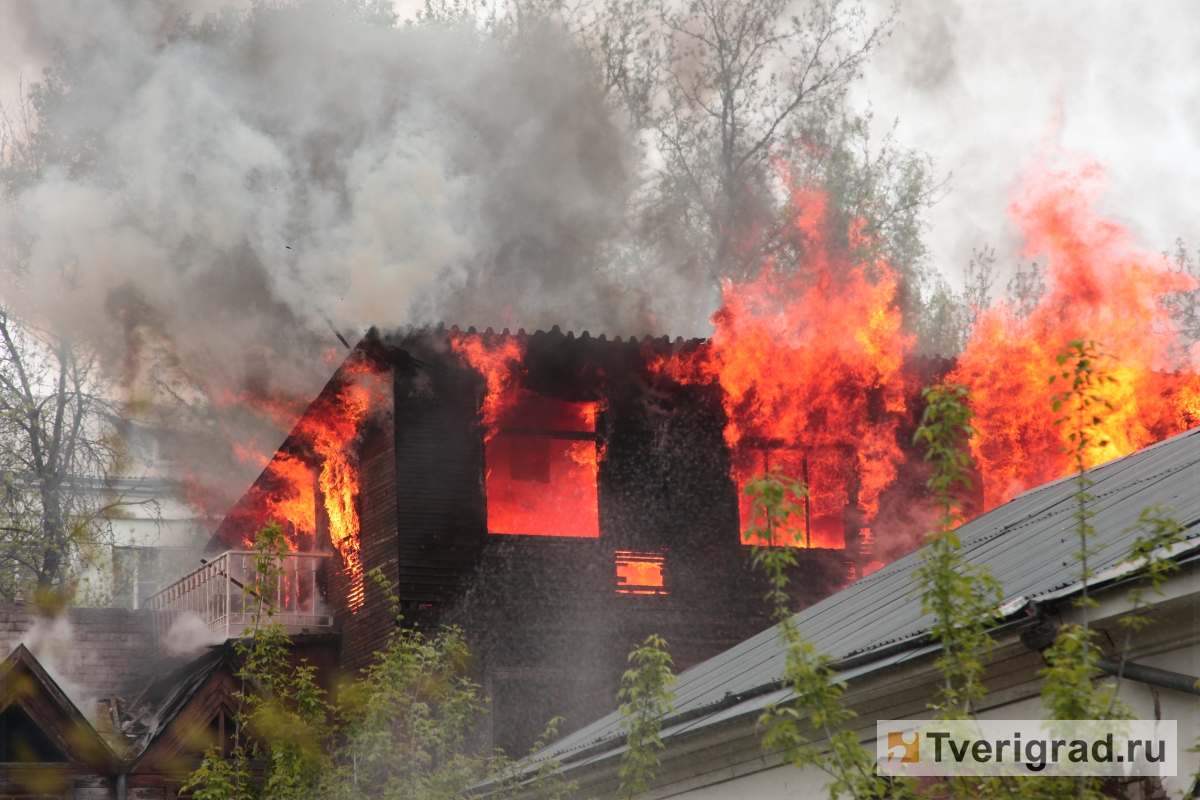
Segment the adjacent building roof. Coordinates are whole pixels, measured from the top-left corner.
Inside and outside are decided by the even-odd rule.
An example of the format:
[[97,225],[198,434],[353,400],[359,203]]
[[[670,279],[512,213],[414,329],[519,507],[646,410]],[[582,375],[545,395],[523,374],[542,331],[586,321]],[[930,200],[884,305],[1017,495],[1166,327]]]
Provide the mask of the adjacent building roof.
[[[0,665],[0,709],[9,715],[11,707],[16,706],[32,721],[34,729],[22,732],[30,737],[31,752],[16,761],[64,761],[78,767],[106,769],[116,761],[115,756],[91,725],[34,656],[23,644],[19,644]],[[5,728],[11,727],[13,722],[5,720]]]
[[150,747],[169,727],[180,713],[204,687],[222,667],[232,674],[236,669],[232,662],[232,645],[228,643],[209,648],[207,652],[181,667],[159,678],[148,687],[143,698],[144,710],[135,724],[139,730],[131,728],[130,733],[136,733],[137,737],[131,749],[140,754]]
[[[1058,600],[1079,591],[1078,535],[1074,529],[1077,485],[1071,476],[1034,489],[960,527],[964,558],[973,565],[986,565],[1001,583],[1006,601],[1001,611],[1009,615],[1026,614],[1030,603]],[[1181,561],[1200,554],[1200,464],[1200,429],[1194,429],[1089,471],[1097,515],[1091,520],[1096,533],[1089,565],[1096,573],[1089,586],[1111,582],[1129,569],[1125,562],[1138,532],[1134,527],[1144,509],[1157,504],[1169,509],[1188,530],[1186,543],[1173,552]],[[922,657],[938,649],[927,637],[932,617],[922,613],[911,575],[924,550],[917,550],[796,615],[802,633],[822,652],[834,656],[846,680],[901,662]],[[673,704],[677,711],[663,722],[663,741],[724,721],[757,713],[768,703],[782,699],[788,691],[779,687],[786,653],[772,628],[680,674]],[[594,762],[624,747],[619,714],[613,713],[553,744],[534,758],[559,758],[567,768]]]

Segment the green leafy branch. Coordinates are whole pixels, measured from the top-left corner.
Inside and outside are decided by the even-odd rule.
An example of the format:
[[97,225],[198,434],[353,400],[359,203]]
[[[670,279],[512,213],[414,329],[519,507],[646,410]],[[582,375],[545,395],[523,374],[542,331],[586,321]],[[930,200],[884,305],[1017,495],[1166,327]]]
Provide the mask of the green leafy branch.
[[627,749],[622,755],[619,773],[620,785],[617,796],[621,798],[631,798],[648,790],[654,781],[654,769],[660,765],[658,753],[664,746],[660,736],[663,719],[675,710],[671,703],[674,698],[672,688],[677,681],[672,671],[673,661],[669,653],[667,641],[652,633],[640,647],[629,653],[628,660],[632,666],[622,675],[622,687],[618,695],[622,729],[626,731]]
[[[329,765],[324,748],[331,709],[316,681],[316,666],[292,663],[290,640],[283,625],[274,621],[274,604],[288,547],[283,527],[271,520],[255,537],[254,572],[246,582],[243,596],[253,603],[252,624],[234,646],[242,662],[236,676],[241,680],[232,746],[227,754],[220,743],[207,751],[197,771],[193,773],[181,791],[193,791],[200,800],[231,800],[235,798],[258,798],[276,800],[309,796]],[[255,782],[250,764],[257,760],[263,763],[261,781]]]
[[986,691],[983,681],[984,659],[994,643],[987,631],[994,622],[1003,596],[1000,584],[987,569],[966,564],[955,527],[962,522],[955,491],[971,487],[969,472],[972,463],[966,445],[974,432],[969,391],[962,385],[943,385],[924,389],[925,412],[914,439],[925,446],[925,460],[933,469],[926,485],[932,491],[938,515],[934,529],[928,534],[920,566],[912,573],[920,594],[923,613],[934,615],[931,634],[943,647],[936,664],[944,677],[939,699],[929,706],[943,718],[968,718]]
[[785,475],[778,467],[770,472],[747,483],[743,493],[751,498],[751,522],[746,531],[746,537],[752,544],[752,563],[766,573],[771,588],[764,599],[771,605],[773,618],[778,622],[790,617],[790,597],[785,590],[788,582],[787,570],[797,565],[795,542],[801,541],[800,534],[789,524],[793,520],[803,519],[804,510],[802,504],[808,496],[808,490],[804,484]]
[[[791,690],[786,699],[767,705],[758,722],[765,730],[763,748],[783,754],[784,762],[800,767],[810,765],[832,776],[829,788],[831,798],[849,794],[852,798],[909,797],[907,785],[875,774],[875,757],[863,747],[856,732],[846,727],[858,716],[842,704],[844,684],[834,671],[831,657],[821,653],[802,634],[790,608],[788,569],[797,564],[795,541],[800,541],[789,521],[803,518],[802,500],[807,496],[807,487],[776,469],[748,483],[744,491],[751,499],[751,523],[746,535],[753,543],[753,562],[766,573],[770,588],[765,598],[771,606],[779,638],[786,650],[782,686]],[[824,748],[813,745],[805,735],[806,728],[822,732],[828,745]]]

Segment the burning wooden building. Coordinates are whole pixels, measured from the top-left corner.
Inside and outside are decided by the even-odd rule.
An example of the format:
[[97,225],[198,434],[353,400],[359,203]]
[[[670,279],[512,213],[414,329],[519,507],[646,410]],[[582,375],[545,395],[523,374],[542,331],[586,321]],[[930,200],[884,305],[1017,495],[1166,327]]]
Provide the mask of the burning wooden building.
[[[677,665],[689,667],[769,626],[765,581],[753,569],[745,531],[751,507],[741,491],[747,480],[776,465],[813,487],[793,528],[803,555],[792,586],[799,603],[813,603],[881,564],[869,517],[889,491],[920,494],[920,476],[896,480],[863,504],[864,457],[843,436],[800,442],[764,437],[743,423],[743,436],[731,444],[728,394],[720,383],[683,374],[707,358],[706,340],[614,339],[560,332],[498,333],[437,327],[366,336],[309,409],[261,476],[220,525],[212,548],[245,549],[255,530],[270,518],[285,524],[296,550],[337,552],[322,589],[341,639],[340,665],[351,672],[367,665],[396,623],[383,593],[367,575],[377,568],[394,586],[406,624],[433,627],[455,623],[467,632],[478,660],[478,677],[492,701],[493,742],[511,752],[523,751],[552,716],[564,716],[569,730],[610,707],[629,651],[652,632],[669,640]],[[882,395],[853,397],[846,395],[894,443],[911,440],[912,417],[902,404],[890,411]],[[815,424],[833,423],[827,412]]]

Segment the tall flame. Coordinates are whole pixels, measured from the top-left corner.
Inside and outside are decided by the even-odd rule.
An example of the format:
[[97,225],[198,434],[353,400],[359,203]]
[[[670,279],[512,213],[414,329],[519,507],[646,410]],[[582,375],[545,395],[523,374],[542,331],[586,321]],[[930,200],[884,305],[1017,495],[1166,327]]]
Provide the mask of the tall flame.
[[[783,234],[790,256],[767,259],[757,280],[726,283],[710,347],[697,354],[665,360],[655,367],[683,381],[718,381],[724,392],[732,475],[740,490],[753,478],[774,467],[808,484],[811,496],[806,520],[790,520],[804,546],[842,547],[841,526],[849,531],[878,514],[880,495],[894,483],[905,456],[896,439],[900,420],[916,423],[904,400],[920,383],[907,361],[913,341],[901,326],[895,271],[878,259],[855,257],[873,249],[852,224],[846,242],[831,241],[822,192],[792,185],[792,218]],[[1048,164],[1055,151],[1037,160],[1008,210],[1026,239],[1025,257],[1045,256],[1050,287],[1029,312],[1008,302],[981,313],[969,343],[947,380],[964,383],[972,390],[979,434],[970,444],[983,476],[984,511],[1026,489],[1071,472],[1064,427],[1054,423],[1050,378],[1058,356],[1073,339],[1097,339],[1115,359],[1111,371],[1116,381],[1102,390],[1110,406],[1098,442],[1085,455],[1086,466],[1102,463],[1200,423],[1200,379],[1190,371],[1171,371],[1175,331],[1160,301],[1165,294],[1197,288],[1194,280],[1169,269],[1162,256],[1138,253],[1127,230],[1099,216],[1092,207],[1103,186],[1103,171],[1095,161],[1075,157],[1070,169],[1055,171]],[[896,521],[882,518],[871,535],[859,528],[865,542],[886,534]],[[740,498],[743,531],[751,524],[749,500]]]
[[[785,234],[792,242],[788,257],[768,258],[757,280],[724,284],[722,308],[712,317],[716,328],[710,347],[695,356],[675,357],[657,367],[684,382],[718,382],[724,390],[725,436],[733,454],[732,473],[739,490],[767,469],[778,467],[795,479],[810,483],[808,521],[792,520],[801,546],[843,547],[846,506],[858,506],[866,522],[878,512],[880,494],[894,479],[903,455],[896,441],[896,425],[905,410],[903,363],[913,344],[894,301],[898,283],[894,272],[883,260],[856,258],[855,254],[872,250],[855,224],[846,242],[831,242],[824,193],[797,185],[791,189],[793,215]],[[742,530],[750,524],[750,499],[741,494]]]
[[[351,446],[371,408],[377,389],[371,382],[366,383],[350,380],[345,383],[342,391],[338,392],[328,414],[308,414],[298,423],[297,432],[317,454],[321,464],[318,480],[332,543],[343,557],[346,569],[352,577],[348,602],[351,610],[358,610],[364,599],[363,569],[361,561],[360,526],[357,504],[360,483],[356,454]],[[370,376],[374,374],[361,362],[350,363],[346,372],[358,376]]]
[[331,385],[312,403],[294,427],[284,449],[276,453],[257,482],[230,516],[238,522],[238,534],[244,539],[270,518],[285,524],[291,549],[312,549],[318,526],[318,498],[331,542],[341,556],[350,581],[348,603],[353,612],[361,606],[364,595],[363,572],[360,549],[360,524],[357,506],[360,479],[355,442],[367,417],[381,402],[381,389],[375,367],[357,352],[348,359]]
[[[1193,404],[1200,387],[1191,372],[1171,372],[1174,329],[1159,300],[1164,294],[1196,288],[1193,280],[1169,269],[1163,256],[1138,252],[1127,229],[1100,217],[1093,206],[1104,188],[1104,171],[1094,160],[1050,150],[1035,161],[1008,212],[1025,238],[1024,257],[1044,257],[1049,287],[1028,314],[1009,302],[983,312],[950,380],[966,384],[974,394],[978,434],[971,446],[983,474],[984,508],[992,508],[1024,490],[1071,472],[1064,426],[1055,426],[1050,396],[1061,388],[1047,381],[1056,366],[1055,358],[1073,340],[1098,340],[1113,358],[1109,368],[1116,381],[1100,390],[1112,409],[1104,413],[1099,440],[1083,456],[1089,467],[1128,453],[1194,426],[1200,419]],[[1067,168],[1055,170],[1050,164],[1051,157],[1067,161]]]
[[508,336],[494,337],[465,336],[450,339],[451,348],[461,359],[484,377],[486,384],[486,392],[482,406],[482,416],[486,439],[491,439],[499,429],[500,419],[517,400],[520,394],[519,383],[525,351],[524,342],[517,338]]
[[603,450],[588,434],[594,435],[599,402],[568,402],[534,395],[522,386],[526,349],[523,337],[467,335],[450,338],[451,347],[461,360],[485,377],[486,391],[481,410],[485,441],[487,528],[490,533],[597,538],[599,534],[597,481]]

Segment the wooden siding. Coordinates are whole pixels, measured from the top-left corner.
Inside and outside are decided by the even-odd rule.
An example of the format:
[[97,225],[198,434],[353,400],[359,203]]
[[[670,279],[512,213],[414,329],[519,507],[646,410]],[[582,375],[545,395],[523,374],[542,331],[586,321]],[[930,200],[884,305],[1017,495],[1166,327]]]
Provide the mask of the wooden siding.
[[438,610],[453,601],[459,594],[487,537],[483,477],[483,443],[478,414],[481,395],[480,377],[457,366],[452,356],[436,360],[436,354],[420,353],[425,365],[418,374],[398,371],[395,387],[395,451],[397,532],[396,551],[399,564],[398,594],[404,605],[404,615],[410,622],[431,624]]
[[391,416],[374,423],[365,435],[360,452],[360,492],[358,506],[360,518],[360,554],[363,572],[364,601],[361,607],[353,611],[346,605],[352,578],[343,568],[330,576],[329,598],[335,612],[335,626],[342,633],[341,668],[347,675],[354,675],[370,664],[374,653],[385,646],[389,632],[394,629],[395,617],[384,592],[368,575],[371,570],[379,568],[387,580],[395,584],[398,578],[398,555],[395,548],[397,528],[395,454]]

